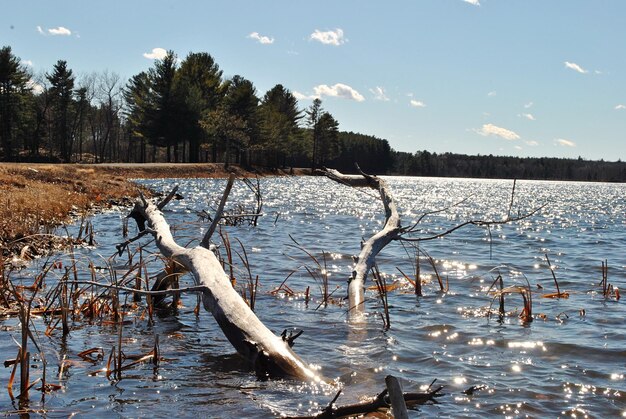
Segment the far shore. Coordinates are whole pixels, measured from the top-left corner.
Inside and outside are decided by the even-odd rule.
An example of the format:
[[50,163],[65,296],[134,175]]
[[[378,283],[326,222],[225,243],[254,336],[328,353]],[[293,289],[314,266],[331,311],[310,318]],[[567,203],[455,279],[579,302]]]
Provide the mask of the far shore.
[[303,175],[311,174],[309,169],[280,169],[274,170],[259,168],[248,170],[236,165],[231,165],[226,169],[223,164],[207,163],[129,163],[80,164],[1,163],[0,168],[0,255],[2,259],[9,260],[18,256],[25,259],[44,254],[67,245],[65,241],[51,235],[44,235],[55,227],[95,210],[116,205],[130,205],[138,196],[138,186],[130,180],[140,178],[224,178],[233,173],[238,177]]

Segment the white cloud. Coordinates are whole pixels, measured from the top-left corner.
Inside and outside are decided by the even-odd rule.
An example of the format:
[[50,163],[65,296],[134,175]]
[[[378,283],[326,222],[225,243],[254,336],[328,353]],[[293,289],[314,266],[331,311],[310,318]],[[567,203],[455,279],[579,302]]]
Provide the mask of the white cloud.
[[518,116],[525,118],[529,120],[534,121],[536,120],[534,116],[535,115],[533,115],[529,113],[523,113],[518,115]]
[[40,94],[43,92],[44,88],[43,86],[32,79],[30,79],[26,84],[27,87],[32,90],[32,92],[36,94]]
[[366,99],[357,91],[351,87],[347,85],[341,83],[337,83],[336,85],[330,86],[324,84],[320,85],[314,87],[314,95],[317,97],[325,96],[342,98],[356,101],[361,102]]
[[45,36],[49,35],[56,36],[68,36],[72,35],[72,31],[69,29],[62,26],[61,26],[54,28],[45,29],[38,25],[36,29],[38,33]]
[[48,33],[52,35],[70,36],[73,33],[68,29],[64,27],[60,26],[56,28],[52,28],[48,29]]
[[497,136],[503,138],[507,140],[515,140],[520,139],[519,135],[513,131],[500,127],[496,126],[492,124],[485,124],[479,129],[475,129],[474,131],[479,134],[483,136]]
[[344,38],[344,34],[342,29],[337,28],[333,31],[321,31],[316,29],[310,36],[310,40],[320,41],[322,44],[338,46],[343,44],[347,41]]
[[29,67],[33,67],[34,64],[33,61],[29,60],[23,60],[22,63],[27,66]]
[[539,145],[539,142],[532,140],[531,140],[524,142],[529,146],[534,147]]
[[523,150],[523,147],[522,147],[518,145],[514,146],[515,149],[519,151]]
[[426,104],[424,102],[413,99],[411,99],[410,102],[410,106],[418,108],[422,108],[426,107]]
[[147,58],[148,59],[163,59],[167,55],[167,51],[163,48],[157,47],[158,48],[153,48],[151,52],[149,53],[143,53],[143,57]]
[[476,6],[480,6],[480,4],[479,0],[462,0],[465,2],[472,5]]
[[532,101],[527,103],[524,106],[525,109],[528,109],[532,107],[534,103]]
[[253,32],[248,35],[248,38],[253,39],[264,45],[269,44],[273,44],[275,39],[270,37],[261,35],[257,32]]
[[573,70],[582,74],[585,74],[589,72],[580,66],[578,64],[566,61],[564,63],[565,67]]
[[375,100],[388,101],[390,100],[388,96],[386,94],[384,88],[380,87],[381,86],[377,86],[374,88],[369,90],[374,96]]
[[621,110],[626,109],[626,105],[622,104],[619,104],[614,107],[615,110]]
[[497,92],[495,91],[492,91],[488,92],[487,96],[492,97],[496,96],[497,94]]
[[293,96],[298,100],[303,100],[314,99],[315,97],[308,96],[297,91],[293,91]]
[[565,139],[554,139],[556,145],[567,147],[576,147],[576,144],[572,141]]

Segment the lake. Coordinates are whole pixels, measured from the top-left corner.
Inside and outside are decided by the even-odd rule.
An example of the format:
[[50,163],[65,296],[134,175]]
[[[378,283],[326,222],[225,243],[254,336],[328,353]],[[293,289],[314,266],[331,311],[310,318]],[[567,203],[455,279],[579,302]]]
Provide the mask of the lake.
[[[608,263],[608,282],[621,289],[626,277],[626,184],[517,181],[493,180],[386,177],[398,204],[404,226],[413,225],[424,212],[416,237],[430,237],[469,220],[499,220],[541,208],[533,216],[505,225],[493,225],[490,229],[469,225],[445,237],[419,243],[419,249],[429,255],[449,291],[442,292],[426,255],[420,258],[423,296],[418,296],[399,271],[414,279],[415,248],[397,241],[384,248],[376,262],[387,283],[399,285],[388,293],[390,328],[385,330],[381,316],[384,308],[375,290],[366,291],[366,322],[357,325],[348,323],[344,302],[353,256],[359,253],[360,243],[381,228],[385,218],[376,190],[357,190],[317,177],[262,178],[263,214],[257,226],[225,226],[233,250],[242,255],[244,245],[253,276],[260,276],[255,312],[278,335],[285,329],[304,330],[293,349],[308,362],[319,365],[325,375],[343,382],[344,390],[336,405],[355,403],[363,396],[376,396],[383,388],[388,373],[399,378],[405,391],[421,391],[434,380],[445,387],[439,403],[415,407],[410,415],[461,417],[494,416],[519,417],[591,416],[595,417],[626,416],[625,378],[626,370],[626,302],[602,293],[602,261]],[[131,417],[260,417],[311,414],[326,406],[337,391],[287,380],[259,381],[234,351],[208,312],[194,313],[196,295],[184,295],[177,313],[160,313],[151,325],[138,311],[128,314],[122,333],[124,354],[146,354],[158,334],[162,359],[157,369],[148,362],[123,371],[121,381],[88,374],[104,367],[111,348],[118,343],[118,324],[77,320],[65,339],[57,328],[47,338],[44,318],[32,321],[47,361],[48,381],[60,382],[64,388],[47,395],[43,403],[40,394],[32,389],[30,407],[50,417],[82,416]],[[197,213],[217,206],[226,180],[137,180],[166,194],[176,182],[184,199],[171,202],[164,212],[180,245],[197,245],[208,225]],[[90,281],[89,260],[98,267],[111,267],[121,278],[129,256],[110,258],[122,237],[122,222],[128,210],[113,210],[92,217],[97,247],[76,250],[79,278]],[[498,297],[488,290],[499,274],[505,287],[531,287],[534,321],[522,322],[523,296],[517,292],[505,295],[506,316],[498,317]],[[6,360],[15,356],[20,335],[18,318],[0,319],[0,350]],[[321,287],[303,266],[315,271],[315,263],[289,236],[321,262],[325,261],[332,304],[321,305]],[[48,260],[71,264],[69,255],[55,255],[10,275],[13,283],[29,285]],[[236,182],[226,208],[253,209],[254,197],[244,183]],[[143,252],[150,274],[157,274],[162,267],[152,243]],[[93,347],[102,347],[106,358],[93,362],[82,360],[77,354]],[[239,290],[248,274],[236,252],[233,257]],[[0,391],[0,412],[11,412],[15,409],[6,391]],[[561,290],[570,298],[542,298],[556,290],[547,254]],[[31,369],[32,380],[41,375],[42,361],[36,356]],[[54,268],[46,280],[49,289],[65,270]],[[0,382],[5,389],[12,368],[0,369]],[[271,293],[284,282],[295,294]],[[112,271],[98,270],[99,281],[109,281]],[[181,279],[181,287],[192,283],[190,276]],[[131,245],[131,250],[150,240],[146,238]],[[76,236],[78,224],[67,228]],[[310,302],[304,299],[309,286]]]

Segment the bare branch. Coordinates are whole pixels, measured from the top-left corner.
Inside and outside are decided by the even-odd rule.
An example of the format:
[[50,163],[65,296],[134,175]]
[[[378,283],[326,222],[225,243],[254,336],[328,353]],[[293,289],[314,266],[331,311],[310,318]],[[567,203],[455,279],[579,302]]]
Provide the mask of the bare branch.
[[150,291],[137,289],[133,288],[120,286],[112,284],[107,284],[94,281],[74,281],[74,283],[81,285],[87,285],[100,287],[133,293],[144,295],[156,296],[161,295],[166,295],[187,292],[208,292],[209,288],[203,285],[192,286],[183,288]]
[[233,185],[235,179],[235,175],[231,173],[228,179],[228,181],[222,197],[217,210],[214,218],[208,230],[202,240],[200,245],[205,248],[208,249],[210,245],[210,239],[214,232],[222,216],[225,204],[227,200]]
[[485,226],[500,225],[518,221],[531,217],[547,205],[546,203],[530,212],[516,217],[507,217],[506,219],[498,221],[494,220],[469,220],[441,233],[435,235],[424,237],[405,237],[404,234],[410,234],[415,232],[411,231],[402,232],[396,239],[399,240],[413,242],[427,241],[437,239],[446,236],[459,229],[468,225]]
[[363,243],[357,262],[351,276],[348,289],[349,306],[348,313],[358,320],[364,309],[364,285],[368,274],[374,265],[376,256],[388,243],[397,238],[402,231],[401,222],[396,203],[385,181],[381,178],[363,173],[359,175],[345,175],[334,169],[324,169],[323,173],[332,180],[353,187],[360,188],[365,187],[378,190],[384,207],[386,219],[384,228]]
[[166,196],[167,197],[157,204],[157,209],[162,210],[176,195],[177,190],[178,192],[179,185],[175,185],[171,192]]

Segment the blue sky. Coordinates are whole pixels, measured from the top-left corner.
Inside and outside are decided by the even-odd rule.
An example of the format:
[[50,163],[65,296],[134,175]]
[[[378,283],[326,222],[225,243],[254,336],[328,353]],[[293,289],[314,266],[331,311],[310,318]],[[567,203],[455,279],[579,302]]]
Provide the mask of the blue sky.
[[238,73],[255,83],[260,95],[279,82],[296,94],[302,108],[309,106],[313,97],[321,97],[324,108],[336,117],[341,129],[384,137],[396,150],[527,156],[578,157],[609,160],[626,159],[626,0],[414,0],[379,2],[359,0],[300,2],[291,0],[269,1],[175,1],[119,0],[25,1],[5,0],[0,21],[0,45],[9,45],[36,75],[50,70],[55,61],[63,58],[78,76],[106,70],[119,74],[124,80],[153,65],[153,57],[170,48],[183,58],[190,52],[209,52],[228,78]]

